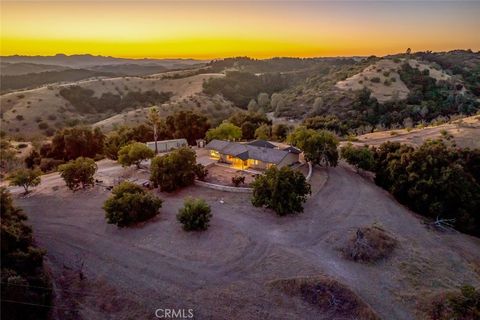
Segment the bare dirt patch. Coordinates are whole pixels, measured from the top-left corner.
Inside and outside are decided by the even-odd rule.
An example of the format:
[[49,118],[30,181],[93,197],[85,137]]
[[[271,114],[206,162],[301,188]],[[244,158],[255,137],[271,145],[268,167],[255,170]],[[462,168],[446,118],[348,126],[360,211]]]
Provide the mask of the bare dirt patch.
[[381,103],[395,99],[404,99],[408,96],[409,90],[400,78],[398,71],[403,62],[396,63],[390,59],[383,59],[365,68],[362,72],[337,83],[336,87],[342,90],[360,90],[364,88],[371,90],[373,96]]
[[412,68],[416,68],[420,70],[421,71],[428,70],[429,72],[429,76],[437,80],[438,81],[443,80],[447,80],[451,78],[451,76],[441,69],[441,67],[432,63],[424,61],[413,59],[408,59],[408,62]]
[[357,229],[354,235],[349,240],[343,249],[343,253],[346,258],[354,261],[367,262],[375,262],[379,260],[387,258],[392,252],[397,245],[397,241],[384,230],[377,226],[373,226],[369,227],[365,227]]
[[250,172],[242,170],[238,170],[224,166],[215,164],[215,165],[209,167],[208,169],[209,173],[205,181],[207,182],[229,186],[235,186],[232,182],[232,178],[236,176],[240,176],[245,177],[245,183],[238,186],[242,187],[248,187],[254,181],[257,174]]
[[304,301],[320,309],[324,313],[328,314],[333,318],[351,319],[376,320],[380,319],[370,306],[364,302],[351,290],[346,286],[333,279],[326,277],[310,277],[306,278],[299,278],[276,280],[269,283],[272,288],[278,289],[291,296],[300,298]]
[[[79,319],[109,319],[110,308],[114,308],[115,318],[126,319],[133,312],[145,312],[153,318],[155,309],[163,307],[194,308],[196,319],[332,319],[331,315],[302,300],[290,297],[277,290],[270,290],[264,284],[270,281],[322,275],[344,284],[384,319],[425,319],[417,314],[416,302],[426,292],[457,288],[465,283],[480,286],[480,277],[471,262],[480,261],[480,240],[457,233],[439,233],[428,230],[419,218],[398,203],[382,189],[340,165],[335,168],[315,169],[310,183],[316,184],[323,180],[324,172],[328,173],[328,181],[306,201],[304,212],[299,215],[279,218],[269,210],[252,207],[249,194],[225,192],[194,186],[172,193],[153,192],[164,200],[159,216],[143,225],[122,229],[107,224],[102,206],[111,192],[99,186],[85,191],[71,192],[56,173],[42,177],[42,183],[28,196],[16,198],[16,202],[28,215],[39,245],[47,250],[47,256],[58,275],[65,266],[70,267],[81,257],[84,262],[85,278],[89,281],[104,283],[130,302],[118,302],[133,307],[124,309],[116,309],[107,302],[92,300],[78,300],[81,310],[96,309],[95,313],[81,313]],[[344,242],[345,234],[361,227],[379,223],[396,237],[400,244],[392,256],[383,263],[375,264],[356,263],[341,256],[336,245]],[[176,219],[177,212],[183,205],[184,197],[203,197],[211,207],[213,216],[208,231],[193,234],[184,232]],[[96,178],[113,180],[122,175],[129,176],[128,171],[111,161],[100,161]],[[132,319],[144,319],[149,317],[137,316]],[[12,188],[18,195],[22,189]]]

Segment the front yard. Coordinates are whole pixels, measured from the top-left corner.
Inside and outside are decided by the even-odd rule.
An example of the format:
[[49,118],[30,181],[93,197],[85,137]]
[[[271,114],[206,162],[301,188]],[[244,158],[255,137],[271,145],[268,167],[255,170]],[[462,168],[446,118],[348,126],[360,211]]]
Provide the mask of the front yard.
[[256,173],[252,171],[247,171],[230,168],[225,165],[219,164],[215,164],[207,168],[209,173],[204,181],[216,184],[231,186],[233,186],[232,177],[237,176],[245,176],[245,184],[241,184],[240,187],[247,187],[254,181]]

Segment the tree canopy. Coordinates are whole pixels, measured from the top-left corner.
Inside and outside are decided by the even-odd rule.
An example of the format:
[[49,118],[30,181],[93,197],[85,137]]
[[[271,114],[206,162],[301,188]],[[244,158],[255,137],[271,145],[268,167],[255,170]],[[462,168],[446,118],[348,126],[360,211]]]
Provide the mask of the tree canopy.
[[455,219],[454,225],[458,230],[480,236],[480,230],[480,180],[480,149],[459,149],[448,146],[443,140],[427,141],[417,148],[397,143],[387,142],[376,149],[375,156],[376,163],[375,170],[376,175],[375,182],[393,194],[401,203],[405,204],[415,211],[426,216],[436,219]]
[[41,181],[40,177],[41,171],[37,169],[29,169],[21,168],[12,173],[9,178],[10,180],[10,184],[16,186],[20,186],[24,188],[26,194],[29,192],[29,188],[39,185]]
[[206,134],[206,140],[209,141],[215,139],[233,141],[240,140],[242,137],[242,129],[237,126],[231,123],[227,122],[222,122],[218,127],[211,129],[208,130]]
[[329,166],[336,166],[338,162],[338,152],[337,147],[339,142],[336,136],[331,132],[324,130],[315,131],[315,130],[304,127],[299,127],[288,136],[288,141],[303,151],[307,161],[310,161],[314,164]]
[[112,191],[112,195],[105,201],[103,208],[106,212],[105,216],[108,223],[117,225],[119,227],[125,227],[135,223],[145,221],[157,215],[162,205],[162,200],[154,196],[141,187],[133,183],[125,181],[114,187]]
[[228,119],[228,121],[241,128],[242,132],[242,138],[246,140],[250,140],[254,138],[255,130],[263,124],[267,124],[269,125],[272,123],[264,113],[257,112],[253,112],[249,111],[249,112],[242,111],[234,114]]
[[124,146],[120,150],[118,156],[118,162],[123,166],[130,166],[134,164],[139,169],[142,161],[153,158],[155,154],[155,152],[149,148],[145,143],[135,142]]
[[170,115],[166,119],[166,127],[172,138],[185,138],[190,145],[195,145],[197,139],[203,139],[205,136],[205,134],[210,127],[210,125],[207,117],[191,111],[180,111]]
[[104,135],[99,128],[92,129],[81,127],[77,127],[73,128],[67,128],[56,132],[52,140],[51,144],[47,144],[43,146],[40,153],[44,157],[67,161],[81,157],[86,157],[95,158],[96,154],[103,154],[104,139]]
[[[104,145],[104,153],[109,159],[116,160],[118,159],[118,153],[121,148],[122,147],[132,142],[148,142],[154,140],[154,135],[153,128],[144,124],[139,124],[141,125],[129,127],[127,126],[122,126],[116,130],[109,133],[106,137]],[[171,137],[166,134],[166,129],[164,124],[160,123],[157,127],[157,135],[158,139],[166,139]]]
[[271,138],[272,132],[272,128],[271,126],[266,124],[262,124],[262,125],[258,127],[255,131],[255,137],[256,139],[265,140],[270,140]]
[[281,216],[303,211],[303,205],[311,191],[311,187],[306,181],[305,176],[300,172],[287,167],[279,169],[274,166],[266,170],[264,174],[258,176],[252,184],[253,190],[252,204],[257,207],[264,206],[274,210],[277,214]]
[[374,152],[366,146],[359,147],[355,147],[350,143],[345,146],[341,148],[341,156],[350,164],[356,167],[357,171],[360,169],[371,171],[375,168]]
[[97,165],[94,160],[89,158],[79,157],[78,159],[72,160],[65,164],[59,166],[59,171],[61,176],[64,180],[68,188],[75,191],[81,186],[83,189],[89,186],[94,186],[94,179],[93,177],[97,169]]
[[165,155],[153,158],[151,165],[151,175],[150,179],[155,185],[160,187],[161,191],[171,192],[183,187],[193,184],[196,174],[197,169],[196,160],[196,155],[194,151],[188,148],[179,148]]
[[[18,207],[14,206],[12,197],[5,187],[0,187],[1,261],[1,307],[2,318],[14,320],[34,320],[49,319],[48,315],[53,291],[49,275],[44,269],[43,260],[46,252],[35,245],[31,226],[26,225],[27,217]],[[24,304],[17,304],[6,302],[10,300],[24,302]],[[43,290],[38,290],[39,286]]]

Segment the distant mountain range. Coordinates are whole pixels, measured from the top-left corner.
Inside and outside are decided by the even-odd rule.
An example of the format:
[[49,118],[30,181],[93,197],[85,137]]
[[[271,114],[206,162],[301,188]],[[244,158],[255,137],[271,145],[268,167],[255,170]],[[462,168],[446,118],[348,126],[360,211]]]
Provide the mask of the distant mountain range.
[[117,58],[109,56],[96,56],[88,54],[71,55],[59,54],[52,56],[25,56],[21,55],[5,56],[0,56],[1,62],[12,63],[22,63],[43,64],[61,66],[73,68],[87,68],[95,66],[108,65],[132,64],[137,65],[162,66],[171,69],[177,66],[181,68],[187,66],[209,62],[206,60],[184,59],[139,59]]

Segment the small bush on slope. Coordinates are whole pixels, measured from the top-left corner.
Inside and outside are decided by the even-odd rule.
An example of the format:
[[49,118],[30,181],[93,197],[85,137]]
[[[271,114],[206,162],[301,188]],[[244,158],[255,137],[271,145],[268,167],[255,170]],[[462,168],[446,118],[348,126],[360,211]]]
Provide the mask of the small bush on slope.
[[380,319],[369,305],[361,300],[355,293],[346,286],[330,278],[321,276],[319,277],[297,278],[276,280],[269,283],[270,287],[280,290],[291,296],[297,297],[321,310],[322,313],[329,314],[332,319],[351,319],[376,320]]
[[212,216],[210,207],[203,199],[197,198],[187,198],[184,203],[184,207],[180,209],[177,215],[177,220],[183,225],[183,229],[187,231],[200,231],[208,229],[210,220]]
[[112,196],[108,198],[104,204],[103,208],[106,212],[105,216],[108,223],[117,225],[119,227],[125,227],[135,223],[145,221],[157,215],[162,205],[162,200],[154,196],[146,191],[141,187],[130,182],[122,182],[113,189]]
[[427,311],[429,319],[434,320],[448,320],[452,319],[461,320],[475,320],[480,318],[480,291],[471,286],[468,285],[461,288],[460,292],[449,292],[438,295],[432,302]]
[[359,228],[356,233],[348,242],[346,246],[343,250],[344,256],[349,259],[356,261],[367,262],[374,262],[382,259],[388,257],[397,245],[397,241],[386,233],[383,229],[374,226],[372,227]]

